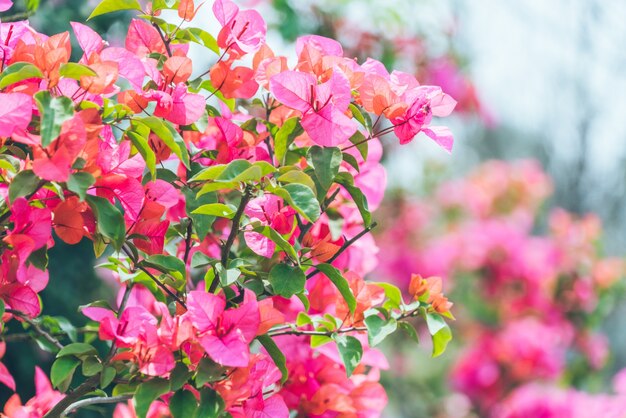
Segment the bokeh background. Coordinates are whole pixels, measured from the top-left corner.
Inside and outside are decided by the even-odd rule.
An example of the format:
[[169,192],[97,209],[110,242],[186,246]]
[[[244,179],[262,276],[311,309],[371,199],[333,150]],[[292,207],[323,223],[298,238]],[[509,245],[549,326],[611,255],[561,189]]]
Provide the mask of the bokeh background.
[[[386,229],[378,231],[380,263],[376,280],[402,275],[406,291],[409,273],[441,274],[455,304],[457,324],[454,343],[443,357],[431,361],[427,342],[417,349],[399,337],[383,347],[391,361],[391,369],[382,376],[389,395],[388,417],[493,417],[536,416],[538,409],[583,408],[583,415],[545,415],[550,416],[600,416],[601,405],[624,411],[622,368],[626,367],[626,303],[622,288],[623,256],[626,252],[626,58],[626,3],[620,0],[523,0],[514,2],[455,0],[251,0],[239,2],[259,8],[271,27],[271,45],[283,45],[285,54],[298,36],[308,33],[336,37],[354,57],[380,59],[386,66],[417,74],[420,82],[439,84],[460,103],[451,123],[456,139],[454,154],[448,155],[424,137],[400,148],[391,137],[383,139],[390,189],[378,215]],[[95,276],[89,243],[70,248],[59,242],[50,253],[51,285],[41,294],[48,313],[80,321],[79,313],[65,309],[67,299],[74,306],[111,293],[106,283]],[[68,30],[70,20],[83,21],[98,1],[70,0],[30,0],[15,4],[26,14],[39,3],[31,22],[39,30],[48,34]],[[27,343],[8,352],[6,361],[22,388],[31,388],[33,358],[44,366],[51,360]],[[119,13],[91,20],[90,24],[113,43],[124,35],[130,15]],[[209,0],[197,18],[212,26]],[[9,395],[0,391],[0,404]]]

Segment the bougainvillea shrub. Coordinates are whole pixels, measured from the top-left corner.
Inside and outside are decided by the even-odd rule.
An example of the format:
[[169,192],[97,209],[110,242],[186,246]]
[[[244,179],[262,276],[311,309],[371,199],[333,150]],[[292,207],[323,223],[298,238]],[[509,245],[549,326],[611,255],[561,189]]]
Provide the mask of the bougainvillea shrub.
[[[34,365],[36,394],[31,400],[14,394],[2,409],[6,417],[58,417],[107,404],[116,404],[115,417],[287,417],[293,415],[319,417],[378,417],[387,400],[378,375],[389,363],[375,347],[396,329],[415,334],[409,319],[419,317],[431,331],[434,356],[442,353],[452,335],[444,318],[453,318],[440,281],[423,280],[409,299],[391,284],[363,280],[375,267],[377,248],[371,236],[373,211],[380,204],[387,180],[381,164],[381,137],[409,142],[417,136],[430,138],[451,152],[452,133],[432,120],[451,113],[456,102],[438,87],[420,84],[413,75],[387,69],[373,58],[360,63],[344,55],[338,41],[313,35],[297,39],[295,63],[275,54],[266,43],[266,25],[258,11],[241,9],[229,0],[207,2],[219,24],[219,33],[210,34],[193,18],[201,5],[190,0],[170,1],[104,0],[97,5],[91,17],[122,10],[135,14],[122,45],[109,44],[84,23],[72,22],[70,31],[49,36],[36,31],[25,21],[1,23],[0,124],[0,302],[3,331],[0,355],[11,349],[12,342],[31,338],[56,357],[49,374]],[[59,240],[71,245],[90,239],[101,270],[108,270],[120,286],[116,302],[98,301],[77,308],[91,322],[79,329],[62,318],[47,316],[38,295],[48,284],[48,250]],[[206,68],[195,63],[188,50],[192,44],[214,59]],[[8,368],[0,363],[0,382],[12,391],[18,390]],[[7,332],[7,323],[22,325],[19,334]],[[80,51],[72,50],[71,39],[75,38]]]
[[[594,395],[577,389],[609,390],[601,371],[610,359],[608,340],[600,326],[623,291],[624,259],[603,256],[601,250],[601,223],[595,215],[576,216],[561,209],[544,211],[545,203],[552,193],[551,180],[535,161],[489,161],[462,178],[437,185],[424,199],[398,199],[380,213],[400,220],[377,237],[381,250],[377,276],[385,278],[401,277],[407,281],[398,283],[405,293],[411,294],[423,286],[424,279],[410,272],[418,272],[432,282],[441,276],[455,301],[458,330],[457,347],[448,374],[440,377],[448,388],[448,395],[455,392],[470,401],[471,410],[480,416],[499,417],[543,416],[548,417],[623,416],[626,409],[623,372],[615,380],[615,395]],[[416,226],[411,230],[405,228],[407,221]],[[439,408],[443,409],[444,399],[439,397]]]

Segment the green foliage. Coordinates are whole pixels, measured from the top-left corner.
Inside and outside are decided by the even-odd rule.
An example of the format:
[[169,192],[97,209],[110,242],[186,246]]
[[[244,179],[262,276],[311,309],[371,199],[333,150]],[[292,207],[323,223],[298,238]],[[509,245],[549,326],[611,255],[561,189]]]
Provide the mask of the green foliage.
[[46,147],[55,139],[59,136],[63,123],[71,119],[74,115],[74,106],[72,100],[66,96],[56,97],[52,97],[48,91],[39,91],[34,97],[41,115],[41,124],[40,133],[42,146]]
[[270,271],[268,279],[275,294],[288,298],[303,291],[306,282],[306,278],[299,266],[292,266],[285,264],[276,264]]

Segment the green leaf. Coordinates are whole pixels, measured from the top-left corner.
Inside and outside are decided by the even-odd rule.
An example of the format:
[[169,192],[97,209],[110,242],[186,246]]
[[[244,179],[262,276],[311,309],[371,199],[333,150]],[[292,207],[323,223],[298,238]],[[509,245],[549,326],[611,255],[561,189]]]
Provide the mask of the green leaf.
[[52,97],[48,90],[37,92],[34,97],[41,115],[40,133],[42,146],[46,147],[59,136],[62,126],[64,122],[71,119],[74,115],[74,105],[71,99],[65,96],[57,97]]
[[[215,180],[220,174],[226,170],[227,166],[226,164],[217,164],[219,165],[214,165],[206,168],[202,170],[191,178],[190,177],[189,182],[201,181],[210,180]],[[233,160],[236,161],[242,161],[240,160]],[[249,168],[249,165],[245,166]]]
[[94,376],[102,371],[103,367],[102,363],[98,359],[96,356],[90,356],[82,359],[82,371],[83,375],[89,377]]
[[263,177],[276,171],[276,168],[270,164],[264,161],[259,161],[251,164],[246,160],[233,160],[227,167],[216,179],[216,181],[227,182],[243,182],[258,181]]
[[183,139],[175,128],[168,121],[152,116],[138,119],[134,119],[133,122],[139,123],[145,125],[161,139],[172,151],[180,160],[188,170],[190,167],[189,154]]
[[364,322],[368,330],[368,338],[369,344],[373,347],[379,344],[389,335],[396,331],[397,327],[397,323],[395,319],[391,318],[388,320],[382,318],[377,314],[373,314],[365,317]]
[[100,388],[104,389],[110,385],[114,379],[117,373],[115,368],[110,366],[105,366],[100,377]]
[[86,200],[94,212],[97,220],[97,229],[100,234],[110,240],[116,250],[120,251],[125,240],[125,234],[126,234],[124,217],[121,212],[106,199],[97,196],[87,195]]
[[195,214],[194,211],[201,206],[217,202],[217,195],[214,193],[207,193],[197,197],[196,194],[192,189],[186,187],[182,189],[185,196],[186,211],[189,215],[193,223],[193,227],[197,234],[199,239],[202,240],[207,236],[216,217],[212,216],[199,214]]
[[310,341],[310,345],[312,348],[316,348],[326,344],[333,341],[334,340],[330,337],[326,335],[312,335]]
[[81,201],[85,201],[87,194],[87,190],[95,183],[95,179],[92,174],[85,172],[78,172],[70,175],[70,177],[67,182],[67,188],[71,191],[75,193],[79,196]]
[[254,232],[257,232],[273,241],[277,245],[294,261],[299,263],[299,261],[297,253],[293,247],[285,238],[272,228],[268,226],[260,226],[253,228]]
[[10,85],[17,83],[21,81],[33,78],[42,78],[44,77],[38,67],[30,63],[22,62],[17,62],[5,68],[0,75],[0,89],[3,89]]
[[168,380],[157,378],[152,379],[139,385],[134,395],[133,399],[137,416],[140,418],[145,418],[149,408],[153,401],[170,391],[170,384]]
[[27,196],[31,194],[36,191],[40,180],[34,173],[32,170],[22,170],[14,177],[9,186],[9,201],[14,202],[17,198]]
[[321,211],[318,201],[312,189],[302,184],[295,184],[288,184],[281,187],[276,187],[268,188],[268,191],[282,198],[293,208],[307,220],[311,222],[315,222],[319,218]]
[[369,130],[371,130],[371,123],[368,124],[361,109],[353,103],[349,104],[349,108],[352,114],[357,121],[364,127]]
[[141,6],[137,0],[102,0],[94,10],[88,18],[88,20],[101,15],[113,12],[125,10],[136,10],[141,11]]
[[331,148],[327,147],[320,147],[316,145],[309,148],[309,156],[315,171],[315,175],[322,186],[324,190],[328,190],[332,184],[336,175],[338,174],[343,157],[341,150],[335,147]]
[[66,346],[58,352],[57,357],[58,358],[71,355],[80,358],[87,357],[93,355],[98,355],[97,351],[92,345],[85,343],[73,343]]
[[72,79],[79,80],[84,76],[97,76],[97,73],[86,65],[79,64],[77,63],[69,62],[60,66],[59,70],[59,74],[63,77]]
[[433,313],[425,314],[425,317],[428,329],[432,337],[433,347],[432,357],[436,357],[442,354],[445,350],[452,337],[451,330],[441,315]]
[[201,388],[207,383],[214,382],[222,379],[225,369],[221,366],[206,357],[201,359],[197,369],[195,380],[195,384],[197,388]]
[[278,177],[277,181],[288,184],[293,183],[297,183],[302,184],[308,187],[315,191],[315,184],[311,177],[305,173],[299,170],[295,169],[286,172]]
[[274,138],[275,154],[276,158],[280,164],[284,164],[284,158],[288,149],[290,144],[295,140],[295,138],[303,133],[303,129],[297,116],[286,120],[276,134]]
[[26,0],[26,6],[28,11],[32,13],[36,11],[39,7],[40,3],[40,0]]
[[360,168],[359,163],[355,157],[347,152],[342,152],[343,157],[343,161],[347,162],[350,166],[354,168],[357,172],[360,172],[361,166]]
[[[5,311],[5,304],[3,300],[1,298],[0,300],[0,317],[2,317],[4,315]],[[1,326],[0,329],[1,331]]]
[[204,387],[200,392],[200,403],[198,408],[193,418],[218,418],[221,414],[225,407],[224,401],[223,400],[216,391],[208,387]]
[[184,279],[186,276],[186,270],[184,261],[175,256],[156,254],[148,257],[141,261],[139,264],[154,268],[162,272],[171,274],[179,279]]
[[156,156],[154,152],[150,146],[147,139],[139,133],[133,130],[129,130],[125,133],[131,141],[131,142],[143,158],[150,173],[153,180],[154,180],[156,171]]
[[177,31],[175,38],[179,40],[184,40],[193,42],[204,46],[217,54],[221,53],[220,52],[219,47],[215,38],[209,33],[201,29],[197,28],[188,28]]
[[306,281],[306,276],[298,266],[290,266],[286,264],[276,264],[270,271],[268,279],[272,287],[275,294],[288,298],[289,298],[295,294],[303,292]]
[[50,374],[51,382],[54,387],[59,388],[60,391],[65,392],[69,387],[74,373],[81,361],[76,358],[71,356],[59,358],[53,363]]
[[194,395],[190,392],[186,390],[178,390],[171,398],[169,404],[169,408],[172,418],[191,418],[198,408],[198,404]]
[[191,212],[194,214],[208,215],[212,216],[226,218],[231,220],[234,216],[236,211],[230,207],[224,204],[218,203],[211,203],[199,207]]
[[346,302],[352,315],[354,314],[356,307],[356,300],[349,285],[347,281],[343,276],[340,271],[333,266],[329,264],[321,263],[323,264],[317,264],[315,267],[328,277],[338,290]]
[[407,334],[414,342],[419,343],[419,338],[417,333],[413,325],[408,322],[403,321],[399,321],[398,324],[399,328],[406,332]]
[[342,185],[350,195],[355,203],[362,217],[364,223],[366,227],[370,226],[372,221],[372,217],[369,209],[367,200],[365,196],[359,188],[354,186],[354,180],[351,174],[344,172],[338,174],[335,178],[335,182]]
[[384,304],[386,308],[399,309],[403,303],[401,290],[396,286],[389,283],[383,282],[372,282],[372,284],[380,287],[384,290],[387,300]]
[[334,334],[332,339],[336,342],[339,353],[346,370],[347,375],[349,378],[356,367],[357,367],[361,360],[363,353],[362,345],[356,337],[338,334]]
[[349,140],[357,149],[363,158],[366,162],[368,155],[368,142],[365,137],[360,131],[356,131],[349,139]]
[[215,268],[219,276],[220,282],[224,288],[231,285],[237,281],[241,275],[241,271],[237,268],[233,268],[227,269],[220,263],[216,263]]
[[288,370],[286,364],[286,357],[279,348],[271,337],[267,335],[262,335],[257,337],[257,339],[263,346],[270,356],[274,362],[276,366],[281,372],[282,377],[281,380],[281,384],[283,384],[287,381],[288,377]]
[[175,367],[172,371],[170,375],[171,390],[178,390],[182,388],[186,384],[193,373],[191,372],[185,364],[181,363],[177,363]]

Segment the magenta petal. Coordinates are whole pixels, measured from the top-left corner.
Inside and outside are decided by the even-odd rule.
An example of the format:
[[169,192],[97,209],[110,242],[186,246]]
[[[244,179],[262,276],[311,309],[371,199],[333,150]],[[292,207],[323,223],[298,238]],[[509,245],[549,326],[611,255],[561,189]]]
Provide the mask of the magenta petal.
[[264,399],[260,396],[247,400],[244,406],[246,417],[255,418],[289,418],[289,411],[281,395],[274,395],[266,399]]
[[93,53],[99,53],[103,48],[105,44],[102,38],[99,34],[89,27],[80,23],[74,22],[70,23],[78,41],[79,45],[84,52],[85,56],[88,57]]
[[203,291],[192,291],[188,293],[187,306],[188,312],[184,315],[188,316],[192,324],[198,331],[203,332],[214,329],[218,319],[223,312],[226,304],[223,298]]
[[147,375],[162,377],[171,371],[175,365],[175,360],[171,351],[163,346],[159,346],[149,352],[152,356],[151,360],[141,365],[139,371]]
[[2,290],[8,292],[8,295],[4,298],[8,305],[13,309],[21,312],[32,318],[36,317],[41,313],[41,308],[38,296],[31,288],[17,284],[5,286],[6,287]]
[[15,391],[16,387],[16,384],[14,379],[4,364],[0,363],[0,383],[4,384],[12,390]]
[[15,130],[25,130],[28,126],[31,120],[32,114],[32,98],[26,94],[18,93],[0,93],[0,137],[8,137],[12,135]]
[[239,12],[239,8],[232,1],[228,0],[216,0],[213,5],[212,10],[217,19],[219,23],[223,26],[227,25],[237,14]]
[[111,310],[105,308],[99,307],[89,307],[82,309],[82,313],[90,319],[97,322],[101,322],[107,318],[114,318],[115,316]]
[[172,95],[172,106],[169,114],[163,116],[171,122],[180,125],[190,125],[198,121],[205,111],[206,100],[202,95],[187,92],[186,86],[182,85],[177,86]]
[[249,346],[235,336],[229,335],[223,340],[214,335],[207,335],[201,338],[200,343],[209,356],[217,363],[229,367],[246,367],[249,363]]
[[431,99],[431,109],[434,116],[440,117],[444,117],[450,115],[454,109],[457,103],[452,97],[444,93],[442,93]]
[[307,73],[292,71],[286,71],[273,76],[270,80],[270,90],[277,100],[287,106],[300,111],[305,112],[311,109],[311,91],[317,84],[315,77]]
[[329,104],[317,113],[309,112],[302,118],[301,124],[313,141],[322,146],[337,146],[347,141],[356,131],[357,127],[353,121],[344,114],[335,108],[333,105]]
[[37,365],[35,368],[35,381],[36,395],[40,396],[47,393],[54,392],[50,381],[47,376]]
[[253,299],[243,304],[239,308],[226,310],[223,315],[223,326],[227,329],[231,330],[228,336],[235,335],[243,339],[244,341],[249,343],[256,336],[260,323],[260,315],[257,301]]
[[454,141],[452,133],[448,127],[438,126],[429,126],[428,128],[424,128],[423,132],[449,153],[453,152],[452,151]]
[[276,244],[268,238],[259,233],[255,232],[244,232],[244,238],[249,248],[257,254],[270,259],[273,255],[275,250]]
[[0,0],[0,12],[3,12],[9,10],[13,5],[13,1],[11,0]]

